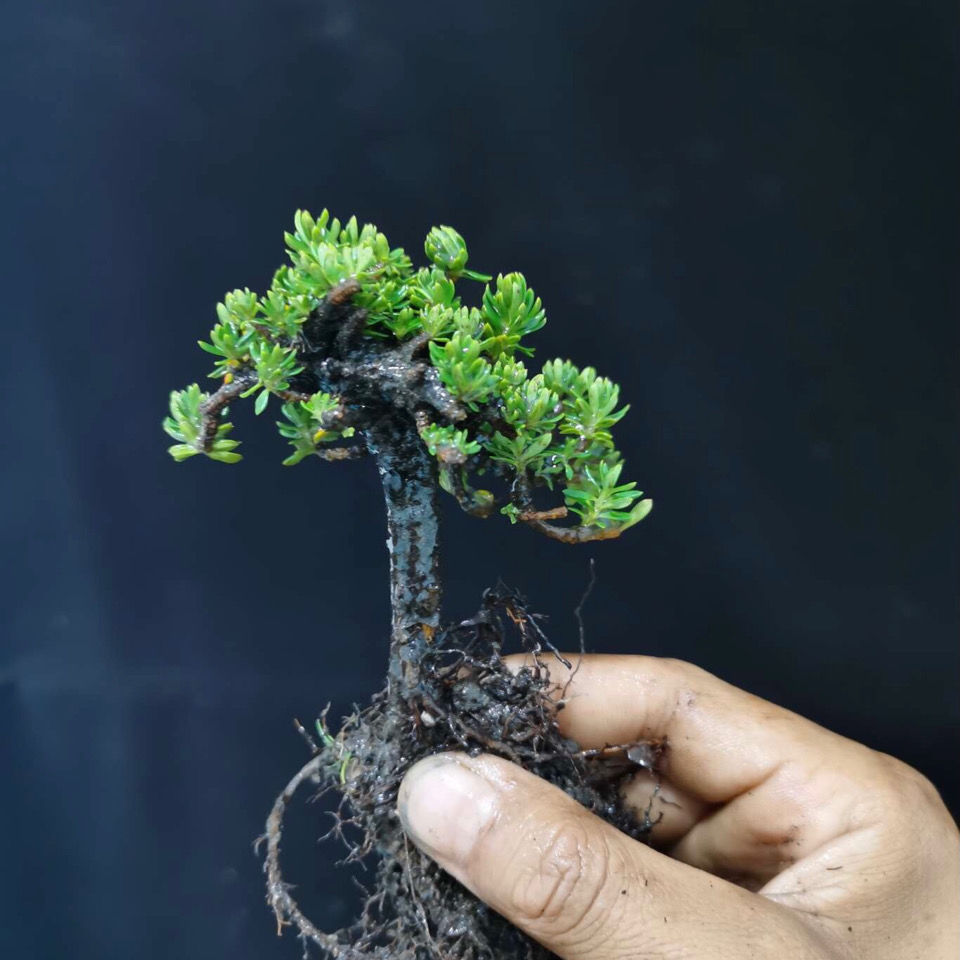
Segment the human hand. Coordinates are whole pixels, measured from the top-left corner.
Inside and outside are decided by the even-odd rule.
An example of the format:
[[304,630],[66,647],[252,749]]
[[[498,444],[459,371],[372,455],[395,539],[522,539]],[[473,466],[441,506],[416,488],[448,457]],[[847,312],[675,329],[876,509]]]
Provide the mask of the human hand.
[[[830,732],[801,717],[733,687],[689,663],[638,656],[588,656],[575,674],[558,718],[562,732],[585,748],[666,738],[668,745],[655,776],[641,769],[625,789],[625,800],[640,813],[652,804],[652,848],[640,844],[589,813],[561,791],[507,761],[492,756],[440,755],[414,764],[401,785],[398,807],[406,831],[422,850],[485,902],[564,960],[638,960],[644,958],[715,960],[823,960],[955,960],[960,953],[960,847],[957,829],[932,784],[906,764]],[[568,674],[556,663],[551,679],[563,684]]]

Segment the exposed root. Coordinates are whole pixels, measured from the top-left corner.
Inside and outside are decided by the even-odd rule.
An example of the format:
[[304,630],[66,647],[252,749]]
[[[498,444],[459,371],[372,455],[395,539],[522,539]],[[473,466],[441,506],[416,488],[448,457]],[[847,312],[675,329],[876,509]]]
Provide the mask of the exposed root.
[[[320,746],[299,727],[317,753],[293,778],[274,804],[266,828],[267,899],[277,918],[279,932],[287,925],[294,926],[305,945],[312,944],[332,960],[543,960],[551,955],[486,907],[411,845],[402,830],[394,810],[399,783],[410,765],[425,756],[451,749],[502,755],[565,790],[586,807],[638,840],[646,837],[652,825],[649,812],[639,820],[620,803],[619,784],[639,767],[654,768],[665,745],[633,743],[586,751],[561,736],[556,723],[565,691],[549,685],[546,657],[557,657],[536,620],[517,595],[501,589],[487,592],[479,614],[438,634],[419,664],[419,681],[402,695],[389,689],[376,696],[368,707],[349,716],[335,736],[319,721]],[[319,930],[301,912],[280,872],[279,851],[284,810],[295,792],[307,779],[321,782],[321,792],[336,790],[341,796],[330,834],[345,844],[347,863],[376,855],[376,877],[372,891],[366,891],[359,918],[349,927],[331,934]],[[533,663],[514,674],[507,670],[501,655],[504,630],[510,624]]]
[[348,956],[335,936],[321,931],[301,912],[289,891],[289,885],[283,880],[279,864],[279,851],[284,813],[287,805],[301,784],[308,779],[316,779],[320,772],[324,757],[319,753],[299,770],[276,800],[267,821],[265,835],[260,840],[266,840],[267,848],[264,866],[267,877],[267,900],[272,908],[277,921],[277,936],[282,934],[284,926],[291,924],[296,926],[301,937],[314,943],[335,960]]

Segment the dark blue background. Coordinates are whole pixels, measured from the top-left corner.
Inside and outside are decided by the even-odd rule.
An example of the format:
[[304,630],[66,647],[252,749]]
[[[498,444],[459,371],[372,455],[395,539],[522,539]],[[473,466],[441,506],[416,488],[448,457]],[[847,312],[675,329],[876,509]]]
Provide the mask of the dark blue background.
[[[431,223],[454,223],[467,237],[477,269],[522,269],[549,309],[539,355],[568,355],[621,381],[633,409],[618,433],[631,470],[658,502],[652,517],[620,542],[570,549],[499,521],[479,522],[447,509],[445,540],[449,615],[469,613],[481,588],[499,576],[527,591],[563,646],[574,643],[573,609],[595,555],[601,580],[586,612],[591,649],[679,656],[923,769],[958,810],[956,425],[957,75],[955,4],[945,2],[467,3],[199,0],[36,1],[6,8],[0,29],[4,78],[2,203],[5,563],[0,691],[1,793],[0,954],[7,958],[299,957],[294,940],[276,941],[251,846],[277,789],[305,757],[289,718],[310,718],[330,699],[336,716],[377,688],[385,658],[386,562],[377,482],[370,464],[280,466],[285,447],[266,417],[237,414],[247,460],[239,467],[169,461],[159,426],[169,389],[202,377],[210,365],[193,344],[213,323],[213,303],[235,285],[262,288],[283,256],[281,235],[297,205],[373,220],[416,255]],[[302,815],[291,867],[313,912],[330,924],[346,918],[348,897],[329,848],[312,848],[316,813]]]

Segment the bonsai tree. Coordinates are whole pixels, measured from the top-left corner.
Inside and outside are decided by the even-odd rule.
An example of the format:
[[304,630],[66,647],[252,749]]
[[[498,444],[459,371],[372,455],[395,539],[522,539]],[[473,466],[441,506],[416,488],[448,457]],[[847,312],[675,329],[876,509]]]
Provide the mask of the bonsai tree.
[[[226,464],[241,460],[227,408],[238,398],[253,398],[255,414],[263,414],[275,397],[282,417],[277,426],[292,448],[285,465],[372,456],[382,479],[389,536],[391,620],[385,689],[333,734],[321,716],[317,741],[303,729],[314,755],[278,798],[266,826],[268,899],[279,921],[335,958],[543,956],[542,948],[522,938],[406,843],[392,808],[404,769],[426,754],[450,748],[494,751],[557,783],[600,814],[640,837],[650,824],[638,824],[619,807],[615,778],[640,756],[631,744],[589,756],[558,736],[555,719],[563,696],[550,688],[542,656],[551,646],[519,596],[501,588],[487,592],[475,618],[443,625],[438,547],[438,487],[477,518],[497,514],[565,544],[614,538],[647,516],[653,503],[622,477],[623,461],[610,432],[628,409],[619,405],[619,387],[590,368],[554,358],[532,373],[529,337],[547,322],[543,305],[519,272],[490,277],[470,270],[464,238],[447,225],[431,228],[424,245],[427,264],[418,268],[373,225],[332,219],[326,210],[317,218],[298,210],[293,233],[284,234],[290,262],[277,270],[265,295],[234,289],[217,306],[218,321],[200,347],[213,356],[217,390],[204,393],[196,383],[172,394],[164,429],[176,442],[168,450],[177,462],[201,455]],[[355,926],[336,933],[321,932],[301,913],[280,873],[279,847],[284,809],[297,787],[308,779],[342,794],[335,830],[348,845],[348,860],[377,855],[377,881]],[[499,657],[506,623],[515,627],[533,665],[514,676]],[[461,286],[483,283],[475,306],[462,302]]]

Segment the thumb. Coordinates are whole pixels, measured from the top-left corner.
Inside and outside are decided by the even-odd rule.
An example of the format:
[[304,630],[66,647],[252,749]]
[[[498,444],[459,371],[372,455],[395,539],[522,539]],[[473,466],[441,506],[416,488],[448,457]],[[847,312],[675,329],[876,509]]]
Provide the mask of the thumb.
[[747,956],[783,960],[821,955],[815,933],[798,916],[758,895],[669,858],[637,842],[596,817],[557,788],[513,764],[495,757],[440,754],[418,762],[409,770],[400,787],[397,811],[410,838],[444,869],[504,917],[564,960],[616,960],[694,956],[704,959]]

